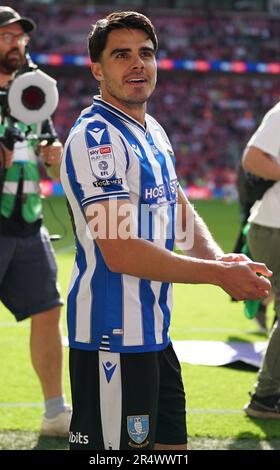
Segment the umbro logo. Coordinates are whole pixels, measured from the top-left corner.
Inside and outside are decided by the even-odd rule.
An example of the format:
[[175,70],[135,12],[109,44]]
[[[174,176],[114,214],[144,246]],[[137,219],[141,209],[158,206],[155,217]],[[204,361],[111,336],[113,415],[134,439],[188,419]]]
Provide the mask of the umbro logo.
[[96,142],[100,145],[103,134],[105,130],[105,128],[102,129],[98,128],[94,128],[93,130],[89,130],[88,128],[88,133],[94,138]]
[[107,363],[103,363],[102,362],[103,366],[107,381],[109,383],[112,377],[117,366],[117,364],[113,364],[109,361],[105,362]]

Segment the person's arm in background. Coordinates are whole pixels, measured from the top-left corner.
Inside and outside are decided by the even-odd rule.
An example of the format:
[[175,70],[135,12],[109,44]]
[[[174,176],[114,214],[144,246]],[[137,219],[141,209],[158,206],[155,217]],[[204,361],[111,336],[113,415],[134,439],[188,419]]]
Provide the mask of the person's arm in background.
[[1,141],[0,143],[0,169],[5,169],[9,168],[12,164],[13,155],[13,151],[6,148],[4,144]]
[[58,140],[57,135],[52,122],[51,117],[42,124],[42,135],[50,135],[53,139],[53,143],[48,143],[47,138],[41,141],[39,145],[39,154],[46,166],[47,173],[52,179],[56,180],[60,178],[60,169],[61,157],[63,149],[62,143]]
[[110,227],[110,221],[113,217],[116,222],[116,237],[110,237],[108,230],[104,237],[98,237],[98,225],[96,217],[96,204],[91,204],[84,208],[90,230],[100,249],[106,265],[112,272],[116,272],[150,280],[165,282],[214,284],[218,286],[237,299],[257,299],[267,296],[270,289],[270,282],[262,277],[257,276],[256,272],[270,277],[271,273],[263,263],[255,263],[250,260],[238,262],[226,262],[221,259],[216,261],[215,257],[224,256],[222,252],[207,232],[201,221],[194,221],[194,245],[196,251],[200,256],[206,255],[207,259],[203,259],[177,254],[144,239],[130,236],[126,239],[120,236],[120,228],[126,216],[120,216],[121,209],[126,203],[129,207],[129,200],[119,200],[114,208],[116,212],[112,214],[109,200],[97,204],[102,207],[105,217],[98,222],[104,227]]
[[280,180],[280,166],[270,155],[259,148],[255,146],[247,146],[244,152],[242,159],[242,165],[245,170],[257,176],[267,179],[276,181]]

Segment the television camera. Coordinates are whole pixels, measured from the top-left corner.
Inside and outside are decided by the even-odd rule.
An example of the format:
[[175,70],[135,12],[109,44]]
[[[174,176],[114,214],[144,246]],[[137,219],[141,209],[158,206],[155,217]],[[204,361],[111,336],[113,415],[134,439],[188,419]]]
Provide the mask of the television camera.
[[[26,56],[26,62],[15,78],[10,84],[7,89],[0,89],[0,124],[4,126],[5,130],[3,134],[0,138],[0,142],[11,152],[14,148],[15,143],[34,138],[40,141],[47,140],[48,144],[51,144],[57,140],[57,135],[50,118],[57,106],[59,97],[55,80],[40,70],[32,61],[28,53]],[[6,170],[4,163],[4,152],[0,144],[0,201],[1,198]],[[64,225],[58,218],[50,205],[51,210],[54,217],[59,223],[63,230],[63,235],[50,235],[51,240],[58,240],[64,237],[66,233],[66,229]],[[36,131],[34,131],[34,123],[36,126]],[[25,124],[25,126],[19,125],[19,123]],[[3,155],[1,159],[1,149]]]
[[[55,80],[43,72],[27,57],[27,64],[11,83],[7,89],[0,89],[0,111],[1,123],[5,124],[6,129],[4,134],[0,139],[7,149],[13,150],[15,142],[26,140],[30,134],[34,139],[34,132],[31,128],[31,124],[39,124],[49,119],[57,107],[58,101],[58,92]],[[55,140],[56,135],[50,124],[48,134],[42,134],[35,136],[40,140],[47,139],[50,144]],[[17,125],[18,121],[24,123],[27,127],[27,131],[23,133]]]

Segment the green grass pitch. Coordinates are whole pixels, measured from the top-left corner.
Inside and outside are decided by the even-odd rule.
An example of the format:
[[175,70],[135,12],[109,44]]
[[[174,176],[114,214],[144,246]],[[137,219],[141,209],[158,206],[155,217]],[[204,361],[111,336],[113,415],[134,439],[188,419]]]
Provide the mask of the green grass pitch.
[[[241,410],[248,399],[248,394],[256,378],[256,370],[249,367],[211,367],[182,364],[183,377],[187,396],[188,420],[188,429],[191,447],[195,449],[280,449],[280,431],[279,422],[271,420],[264,421],[248,419]],[[29,354],[29,320],[17,325],[10,313],[0,304],[1,315],[0,320],[1,336],[0,349],[1,372],[0,379],[0,449],[67,449],[67,440],[42,438],[38,435],[43,408],[40,386],[31,365]],[[226,294],[221,290],[212,286],[174,285],[174,307],[171,331],[171,338],[181,340],[258,341],[265,339],[257,334],[254,324],[244,316],[242,303],[231,302]],[[67,228],[67,236],[62,240],[54,243],[59,269],[59,280],[65,300],[73,262],[73,238],[64,198],[51,198],[50,201],[58,220],[55,219],[48,202],[44,202],[45,221],[51,233],[62,233],[61,219]],[[207,222],[213,234],[225,251],[231,251],[238,232],[239,222],[238,207],[236,203],[227,204],[223,201],[195,201],[195,207]],[[65,385],[67,397],[70,401],[69,379],[67,366],[68,352],[65,348]],[[65,306],[63,312],[63,331],[66,336]],[[268,321],[272,322],[273,312],[270,306]]]

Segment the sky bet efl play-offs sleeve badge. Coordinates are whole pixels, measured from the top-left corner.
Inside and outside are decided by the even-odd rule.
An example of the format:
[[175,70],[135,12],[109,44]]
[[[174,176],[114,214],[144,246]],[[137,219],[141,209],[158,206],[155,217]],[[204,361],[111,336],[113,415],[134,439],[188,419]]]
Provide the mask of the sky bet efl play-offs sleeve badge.
[[88,128],[86,133],[87,139],[88,154],[91,168],[93,175],[98,179],[104,180],[112,177],[115,173],[115,161],[112,147],[106,125],[100,122],[95,122],[93,128],[91,129]]
[[148,442],[144,442],[148,436],[149,428],[149,415],[142,415],[138,416],[127,416],[127,428],[129,436],[131,440],[128,444],[132,447],[142,447],[148,444]]

